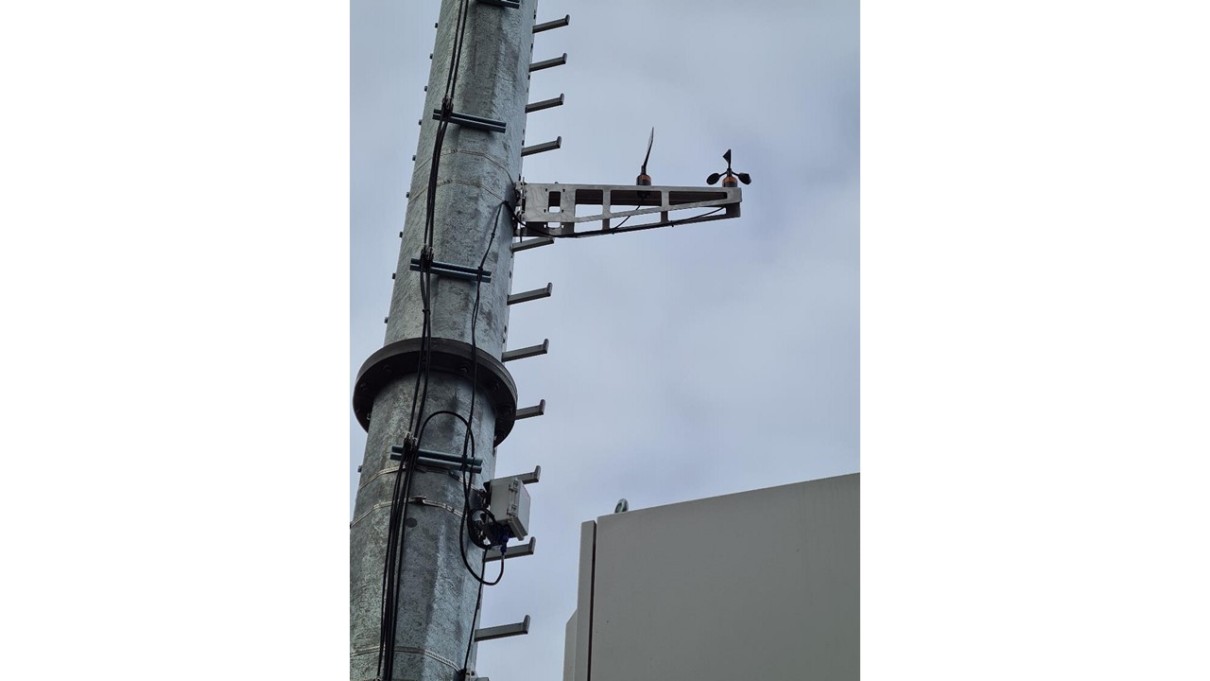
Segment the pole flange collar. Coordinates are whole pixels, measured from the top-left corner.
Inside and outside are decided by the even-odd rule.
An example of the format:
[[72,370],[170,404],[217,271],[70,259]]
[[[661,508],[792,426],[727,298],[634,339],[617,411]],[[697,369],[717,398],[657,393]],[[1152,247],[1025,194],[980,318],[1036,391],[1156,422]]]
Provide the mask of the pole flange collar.
[[[494,445],[502,442],[511,431],[516,420],[517,390],[511,375],[501,361],[483,350],[461,341],[443,338],[431,338],[430,343],[430,369],[435,372],[454,374],[469,379],[476,374],[478,387],[486,394],[495,414]],[[367,431],[375,398],[381,389],[390,383],[409,375],[418,373],[421,351],[421,338],[411,338],[388,344],[370,356],[358,372],[353,394],[353,408],[359,424]]]

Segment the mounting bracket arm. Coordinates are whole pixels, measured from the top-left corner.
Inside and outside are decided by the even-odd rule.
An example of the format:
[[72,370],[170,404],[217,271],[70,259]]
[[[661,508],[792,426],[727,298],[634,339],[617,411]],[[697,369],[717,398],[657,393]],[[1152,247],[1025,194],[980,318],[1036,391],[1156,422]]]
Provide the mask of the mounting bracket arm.
[[[699,187],[538,183],[521,183],[516,186],[521,202],[518,212],[521,225],[516,232],[520,236],[559,237],[578,237],[618,233],[739,217],[742,194],[739,187]],[[655,218],[633,224],[625,224],[633,216],[651,216]],[[576,209],[581,206],[600,207],[595,209]],[[698,209],[692,214],[681,212]],[[623,221],[610,224],[619,218]]]

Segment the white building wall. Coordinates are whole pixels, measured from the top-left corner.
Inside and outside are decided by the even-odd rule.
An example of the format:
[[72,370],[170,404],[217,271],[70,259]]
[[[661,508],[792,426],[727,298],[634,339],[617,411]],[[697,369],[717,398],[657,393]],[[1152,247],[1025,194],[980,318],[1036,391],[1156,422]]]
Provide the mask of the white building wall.
[[700,681],[759,679],[763,681],[856,681],[859,677],[859,474],[855,474],[611,515],[583,524],[579,605],[568,626],[565,681],[637,681],[678,678]]

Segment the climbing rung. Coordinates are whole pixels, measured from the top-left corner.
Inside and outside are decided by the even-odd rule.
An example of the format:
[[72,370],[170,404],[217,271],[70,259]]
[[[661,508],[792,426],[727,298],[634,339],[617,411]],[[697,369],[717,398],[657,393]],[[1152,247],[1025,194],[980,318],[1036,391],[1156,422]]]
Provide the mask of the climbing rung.
[[533,72],[550,68],[566,64],[567,56],[565,52],[562,56],[538,62],[531,63],[528,71]]
[[552,283],[548,283],[545,287],[517,293],[509,295],[507,299],[507,304],[510,305],[527,302],[534,300],[550,297],[552,292]]
[[505,351],[500,359],[504,362],[546,354],[548,350],[549,340],[545,339],[542,344],[524,347],[515,350]]
[[533,33],[537,33],[569,25],[570,14],[565,16],[564,18],[555,20],[534,25],[533,29]]
[[520,0],[478,0],[478,3],[488,5],[511,9],[520,9]]
[[549,237],[539,237],[518,242],[510,243],[510,250],[515,253],[516,252],[553,244],[555,239]]
[[538,483],[539,482],[541,470],[541,465],[535,466],[535,470],[530,473],[521,474],[514,477],[525,485]]
[[538,405],[517,409],[516,412],[515,419],[517,420],[544,415],[545,401],[543,398]]
[[509,546],[507,551],[501,555],[499,548],[493,548],[485,551],[485,561],[495,561],[531,555],[533,555],[536,549],[536,537],[530,537],[528,543],[514,546]]
[[476,629],[473,637],[476,642],[520,635],[528,634],[530,622],[530,616],[527,614],[522,622],[480,629]]
[[560,94],[558,97],[527,104],[525,110],[526,114],[559,106],[564,105],[564,94]]
[[526,147],[523,147],[521,155],[524,157],[530,155],[558,149],[561,147],[561,135],[556,140]]

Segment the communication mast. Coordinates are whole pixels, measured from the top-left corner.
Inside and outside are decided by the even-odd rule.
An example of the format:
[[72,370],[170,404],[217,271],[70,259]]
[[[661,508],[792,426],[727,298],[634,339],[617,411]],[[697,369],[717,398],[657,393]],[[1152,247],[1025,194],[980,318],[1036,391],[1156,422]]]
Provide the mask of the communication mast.
[[351,680],[473,680],[476,642],[527,633],[530,621],[482,627],[478,621],[484,586],[499,582],[508,559],[533,554],[536,540],[528,537],[529,485],[539,481],[540,469],[506,477],[496,477],[496,450],[520,420],[544,414],[545,402],[521,406],[507,363],[547,353],[548,341],[507,349],[508,306],[550,297],[553,286],[512,293],[513,253],[549,245],[560,239],[628,232],[739,216],[741,193],[729,168],[721,188],[649,185],[635,185],[522,183],[522,157],[560,148],[562,138],[524,147],[526,115],[563,104],[563,97],[528,103],[530,73],[566,64],[566,56],[532,62],[534,34],[568,25],[570,17],[536,24],[535,0],[442,0],[411,186],[384,346],[365,361],[355,381],[352,409],[368,435],[351,526]]

